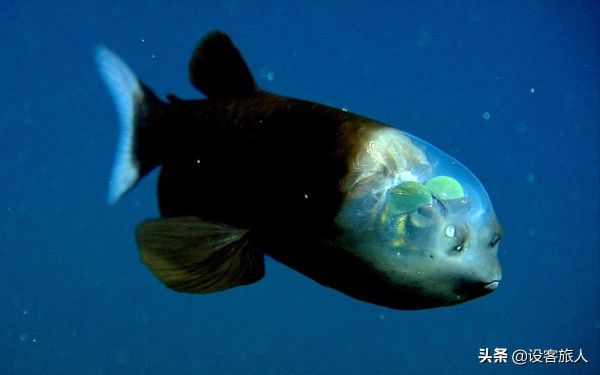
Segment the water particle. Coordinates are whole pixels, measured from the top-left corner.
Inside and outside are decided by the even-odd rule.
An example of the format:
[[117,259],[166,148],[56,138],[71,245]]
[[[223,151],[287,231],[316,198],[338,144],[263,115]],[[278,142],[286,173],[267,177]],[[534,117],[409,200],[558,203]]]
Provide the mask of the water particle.
[[423,48],[427,48],[431,45],[433,40],[432,35],[430,32],[422,30],[418,34],[417,39],[417,43],[419,47]]
[[531,183],[535,181],[535,175],[533,173],[529,173],[526,178],[527,182],[530,182]]
[[23,333],[19,335],[19,339],[22,343],[23,342],[27,341],[28,337],[29,336],[25,333]]
[[534,92],[535,94],[535,87],[534,89],[533,87],[529,89],[529,92],[533,94]]
[[267,69],[267,68],[264,67],[259,70],[259,76],[264,79],[269,80],[267,81],[271,82],[274,80],[275,76],[274,77],[274,72]]

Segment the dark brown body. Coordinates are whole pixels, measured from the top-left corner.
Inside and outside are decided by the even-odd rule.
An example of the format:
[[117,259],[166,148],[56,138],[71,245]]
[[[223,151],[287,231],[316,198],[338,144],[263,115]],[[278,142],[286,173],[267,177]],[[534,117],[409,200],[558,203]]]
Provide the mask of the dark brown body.
[[178,131],[172,131],[164,154],[169,157],[163,162],[158,189],[161,214],[166,217],[195,216],[248,229],[261,250],[275,259],[323,284],[339,289],[358,298],[372,300],[376,303],[390,294],[382,285],[382,280],[356,257],[324,240],[335,236],[335,219],[344,198],[341,185],[353,156],[356,142],[380,125],[361,116],[313,103],[262,93],[252,97],[227,101],[181,101],[174,99],[167,106],[166,115],[170,128],[177,127]]
[[[168,287],[181,292],[210,293],[256,282],[264,276],[264,253],[326,286],[364,301],[398,309],[418,309],[452,305],[489,293],[498,283],[501,271],[495,254],[501,233],[486,192],[473,175],[456,161],[417,138],[364,117],[311,102],[277,96],[259,90],[241,56],[227,35],[217,31],[206,36],[197,47],[190,62],[190,80],[208,99],[189,101],[170,96],[165,103],[152,93],[114,53],[100,47],[96,61],[118,108],[121,130],[108,196],[109,203],[114,203],[152,169],[160,167],[158,194],[161,218],[140,222],[135,234],[143,263]],[[384,210],[392,188],[404,189],[409,184],[420,187],[429,201],[409,209]],[[451,180],[467,193],[445,199],[446,188],[426,188],[435,179]],[[414,202],[416,196],[410,192],[401,197],[402,202]]]

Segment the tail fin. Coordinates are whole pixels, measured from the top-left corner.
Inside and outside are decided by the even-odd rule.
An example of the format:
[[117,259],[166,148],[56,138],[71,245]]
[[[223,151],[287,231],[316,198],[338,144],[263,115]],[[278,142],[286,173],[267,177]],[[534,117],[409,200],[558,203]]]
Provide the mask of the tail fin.
[[103,46],[98,46],[96,50],[96,61],[98,69],[112,97],[118,112],[119,122],[119,139],[111,175],[107,200],[110,205],[116,203],[122,195],[134,187],[141,178],[159,164],[157,141],[161,138],[157,135],[163,112],[164,104],[152,92],[140,82],[128,66],[115,54]]

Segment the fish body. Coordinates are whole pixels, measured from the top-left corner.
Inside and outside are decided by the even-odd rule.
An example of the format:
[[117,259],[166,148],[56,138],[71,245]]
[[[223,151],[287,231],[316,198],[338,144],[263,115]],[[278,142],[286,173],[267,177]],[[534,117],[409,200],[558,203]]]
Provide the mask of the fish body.
[[99,69],[117,105],[122,130],[109,189],[109,202],[114,203],[152,169],[159,167],[158,196],[161,218],[140,223],[135,234],[143,261],[167,287],[183,292],[210,293],[256,282],[264,275],[264,254],[327,286],[361,300],[397,309],[418,309],[453,305],[491,292],[500,281],[500,266],[496,256],[501,229],[485,190],[474,176],[457,161],[418,138],[369,118],[312,102],[275,95],[259,89],[235,45],[223,32],[212,32],[199,43],[190,62],[191,83],[208,97],[203,100],[183,100],[170,94],[165,102],[154,95],[115,54],[101,47],[96,55]]

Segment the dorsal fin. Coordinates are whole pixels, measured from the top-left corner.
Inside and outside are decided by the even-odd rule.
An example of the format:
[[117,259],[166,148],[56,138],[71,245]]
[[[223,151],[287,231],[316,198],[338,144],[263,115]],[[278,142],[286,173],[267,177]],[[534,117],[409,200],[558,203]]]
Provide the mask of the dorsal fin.
[[257,90],[255,82],[249,70],[240,53],[226,34],[220,31],[214,31],[205,36],[194,51],[189,66],[191,83],[209,98],[218,98],[249,95],[255,94]]

